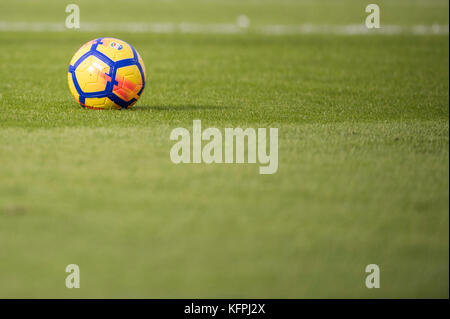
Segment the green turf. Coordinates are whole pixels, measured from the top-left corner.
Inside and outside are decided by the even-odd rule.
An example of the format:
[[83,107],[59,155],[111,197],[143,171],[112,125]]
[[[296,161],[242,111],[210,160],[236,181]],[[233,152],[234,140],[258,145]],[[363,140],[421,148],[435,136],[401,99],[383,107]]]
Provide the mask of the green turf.
[[[0,297],[278,297],[301,298],[326,297],[434,297],[447,298],[449,277],[449,41],[448,36],[335,36],[329,35],[265,36],[253,34],[228,35],[146,34],[93,34],[81,32],[44,33],[0,32]],[[68,62],[82,43],[99,36],[115,36],[132,44],[141,54],[148,69],[150,83],[134,109],[121,111],[89,111],[76,106],[66,84]],[[201,119],[203,127],[279,127],[279,171],[274,175],[258,175],[258,165],[174,165],[170,160],[170,131],[177,126],[191,128],[193,119]],[[442,2],[412,1],[412,11],[424,6],[424,20],[415,15],[403,23],[448,23],[448,2],[442,14]],[[65,266],[73,262],[81,266],[81,289],[65,289]],[[365,265],[375,263],[381,267],[381,289],[365,289]],[[285,22],[264,19],[275,2],[263,1],[261,23]],[[292,6],[313,6],[312,2],[284,1]],[[188,14],[192,21],[211,22],[195,14]],[[229,17],[243,8],[235,1]],[[27,10],[10,18],[18,21],[27,16]],[[319,13],[311,22],[326,23]],[[326,9],[329,1],[313,8]],[[171,17],[160,13],[160,22]],[[402,16],[399,9],[390,14]],[[46,0],[49,9],[57,10]],[[154,4],[143,7],[149,11]]]
[[[250,19],[252,24],[258,25],[271,24],[325,24],[329,25],[358,24],[363,23],[367,15],[365,8],[370,2],[380,5],[383,24],[405,25],[430,24],[435,23],[448,24],[449,19],[448,0],[379,0],[371,2],[364,0],[126,0],[78,0],[71,3],[79,4],[81,11],[81,19],[88,22],[105,23],[139,22],[158,23],[234,23],[239,15],[246,14]],[[0,1],[0,18],[4,21],[47,21],[63,23],[65,6],[70,2],[55,0],[20,0],[8,1]]]

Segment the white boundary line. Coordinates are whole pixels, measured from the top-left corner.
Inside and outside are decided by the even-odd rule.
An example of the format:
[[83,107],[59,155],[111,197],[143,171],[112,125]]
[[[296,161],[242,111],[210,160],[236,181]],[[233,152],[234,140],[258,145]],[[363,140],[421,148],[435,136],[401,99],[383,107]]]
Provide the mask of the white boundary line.
[[[119,32],[142,33],[156,33],[169,34],[173,33],[226,34],[235,34],[252,33],[272,35],[281,35],[324,34],[347,35],[371,35],[375,34],[390,35],[406,34],[417,35],[449,35],[449,25],[442,25],[438,24],[428,25],[414,25],[410,26],[388,25],[383,26],[379,29],[368,29],[364,24],[338,25],[318,25],[312,24],[290,25],[265,25],[245,27],[241,27],[236,24],[204,24],[182,23],[177,24],[173,23],[124,23],[120,24],[106,23],[104,24],[83,22],[80,29],[76,29],[75,32]],[[63,23],[29,22],[14,22],[0,21],[0,32],[58,32],[75,31],[66,28]]]

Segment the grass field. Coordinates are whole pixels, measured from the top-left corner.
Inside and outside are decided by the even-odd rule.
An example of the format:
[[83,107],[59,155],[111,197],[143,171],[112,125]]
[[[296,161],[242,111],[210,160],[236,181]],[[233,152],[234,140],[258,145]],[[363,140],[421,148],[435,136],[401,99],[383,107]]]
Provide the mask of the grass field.
[[[0,298],[95,297],[161,297],[380,298],[448,298],[449,261],[449,35],[337,35],[329,34],[265,35],[250,31],[235,34],[155,33],[28,32],[0,32],[0,256]],[[121,22],[234,23],[238,14],[247,14],[255,24],[343,24],[364,23],[366,2],[345,0],[339,7],[334,1],[137,1],[115,2],[102,12],[106,2],[79,1],[82,21],[96,22],[112,15]],[[77,106],[67,87],[67,67],[72,56],[83,43],[100,36],[113,36],[131,43],[143,56],[149,75],[148,86],[134,109],[119,111],[89,111]],[[203,127],[277,127],[279,131],[279,169],[275,175],[258,175],[258,165],[174,164],[170,161],[170,131],[176,127],[191,128],[193,119],[201,119]],[[382,24],[409,25],[448,24],[448,1],[380,1]],[[0,2],[0,26],[16,21],[64,22],[66,15],[62,1],[40,1]],[[81,289],[65,288],[65,266],[74,262],[81,267]],[[365,265],[375,263],[381,268],[381,289],[365,288]]]

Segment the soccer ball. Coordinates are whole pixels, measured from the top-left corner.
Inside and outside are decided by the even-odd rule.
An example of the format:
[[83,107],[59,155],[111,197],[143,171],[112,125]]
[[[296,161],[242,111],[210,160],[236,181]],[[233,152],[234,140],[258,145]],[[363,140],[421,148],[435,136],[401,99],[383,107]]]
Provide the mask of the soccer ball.
[[69,88],[74,98],[81,106],[91,109],[119,109],[131,107],[139,98],[144,90],[146,75],[145,67],[142,59],[137,51],[129,44],[121,40],[113,38],[98,38],[85,44],[76,52],[71,61],[68,72],[68,80]]

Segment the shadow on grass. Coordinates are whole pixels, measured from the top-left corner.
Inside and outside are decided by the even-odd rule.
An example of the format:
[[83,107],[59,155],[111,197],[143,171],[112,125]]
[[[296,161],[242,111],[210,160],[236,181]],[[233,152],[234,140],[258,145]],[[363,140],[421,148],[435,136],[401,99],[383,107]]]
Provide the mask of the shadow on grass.
[[229,107],[213,105],[166,105],[164,106],[134,106],[130,109],[132,110],[141,111],[153,110],[151,111],[185,111],[206,110],[218,110],[222,109],[231,108]]

